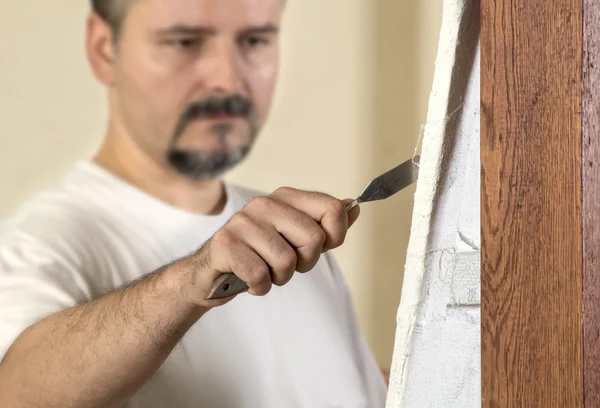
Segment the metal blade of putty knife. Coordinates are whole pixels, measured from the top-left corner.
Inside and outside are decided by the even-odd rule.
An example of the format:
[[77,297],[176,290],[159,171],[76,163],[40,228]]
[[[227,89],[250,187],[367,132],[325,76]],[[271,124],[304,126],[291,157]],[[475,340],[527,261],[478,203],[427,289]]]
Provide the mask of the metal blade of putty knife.
[[395,194],[410,185],[417,181],[418,175],[420,156],[415,156],[414,158],[407,161],[379,176],[371,181],[356,200],[347,207],[347,211],[362,203],[381,200],[385,199]]
[[[420,156],[416,156],[372,180],[363,191],[359,197],[345,208],[349,211],[359,204],[386,199],[417,181]],[[230,297],[248,290],[248,285],[232,273],[226,273],[219,276],[214,282],[209,293],[208,293],[205,300],[215,300]]]

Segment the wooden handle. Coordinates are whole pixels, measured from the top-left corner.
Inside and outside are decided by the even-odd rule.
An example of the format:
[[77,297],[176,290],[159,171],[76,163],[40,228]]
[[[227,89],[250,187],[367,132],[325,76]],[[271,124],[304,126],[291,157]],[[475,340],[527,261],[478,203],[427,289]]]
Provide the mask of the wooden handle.
[[205,299],[208,300],[214,300],[227,298],[241,293],[248,290],[248,285],[234,274],[232,273],[226,273],[219,276],[214,282],[210,290]]

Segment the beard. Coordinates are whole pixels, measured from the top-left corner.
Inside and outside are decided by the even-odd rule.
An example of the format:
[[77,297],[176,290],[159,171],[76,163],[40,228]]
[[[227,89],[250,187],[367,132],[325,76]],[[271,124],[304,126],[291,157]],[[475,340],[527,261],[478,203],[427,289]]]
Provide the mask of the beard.
[[[227,97],[213,97],[194,103],[188,107],[180,119],[173,136],[173,143],[167,154],[167,161],[178,173],[194,180],[207,180],[217,178],[243,161],[250,152],[258,133],[258,121],[256,112],[248,98],[236,95]],[[247,144],[231,148],[227,147],[226,138],[235,129],[232,123],[215,124],[210,128],[210,132],[219,139],[220,150],[208,152],[189,149],[182,149],[175,146],[176,142],[184,132],[187,126],[194,120],[217,115],[225,115],[232,118],[242,118],[247,121],[249,135]]]

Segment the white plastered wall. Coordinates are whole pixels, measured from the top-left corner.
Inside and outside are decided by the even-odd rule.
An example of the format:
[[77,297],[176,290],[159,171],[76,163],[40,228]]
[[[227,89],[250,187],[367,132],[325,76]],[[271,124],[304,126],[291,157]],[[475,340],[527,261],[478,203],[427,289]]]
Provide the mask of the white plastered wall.
[[480,379],[480,147],[479,4],[479,0],[444,0],[442,23],[436,67],[422,149],[421,166],[415,196],[412,226],[406,261],[404,285],[398,315],[391,381],[386,408],[475,408],[481,406]]

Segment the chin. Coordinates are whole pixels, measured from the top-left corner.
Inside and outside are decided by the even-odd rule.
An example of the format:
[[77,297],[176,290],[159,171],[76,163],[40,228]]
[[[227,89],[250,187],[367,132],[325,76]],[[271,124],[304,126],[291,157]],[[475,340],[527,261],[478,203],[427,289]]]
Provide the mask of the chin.
[[169,152],[167,158],[170,165],[180,174],[186,177],[196,180],[209,180],[218,178],[244,161],[251,151],[252,145],[248,144],[237,148],[230,151],[212,152],[196,150],[182,150],[174,149]]

